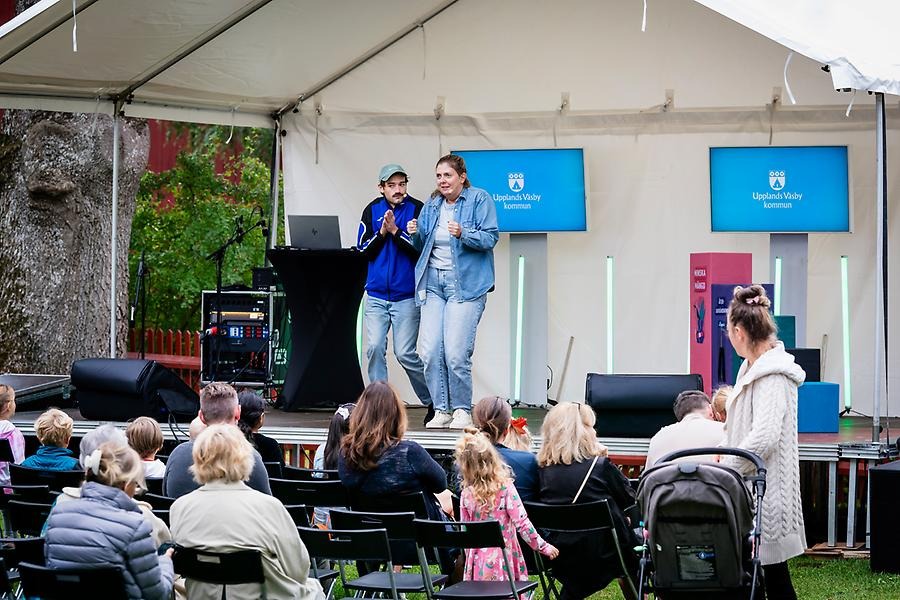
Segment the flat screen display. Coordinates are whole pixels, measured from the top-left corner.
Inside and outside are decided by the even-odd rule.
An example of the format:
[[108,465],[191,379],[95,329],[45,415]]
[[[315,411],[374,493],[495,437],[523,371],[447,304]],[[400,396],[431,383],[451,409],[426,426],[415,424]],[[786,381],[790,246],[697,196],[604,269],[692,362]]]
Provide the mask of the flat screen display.
[[485,189],[494,199],[500,232],[536,232],[587,231],[587,223],[583,149],[468,150],[452,152],[463,157],[473,186]]
[[850,215],[848,169],[848,154],[846,146],[797,146],[793,147],[711,147],[709,152],[710,170],[711,226],[713,232],[774,232],[778,233],[829,232],[850,232]]

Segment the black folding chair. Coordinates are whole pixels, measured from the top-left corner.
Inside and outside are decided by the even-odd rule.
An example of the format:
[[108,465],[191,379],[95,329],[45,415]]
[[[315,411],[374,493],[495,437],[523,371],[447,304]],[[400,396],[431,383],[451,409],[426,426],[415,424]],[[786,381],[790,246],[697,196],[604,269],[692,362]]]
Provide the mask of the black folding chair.
[[163,521],[168,528],[170,525],[170,509],[153,509],[152,513]]
[[84,479],[84,470],[58,471],[34,469],[14,464],[9,464],[11,484],[16,485],[47,485],[51,491],[61,492],[63,487],[80,487]]
[[155,510],[168,510],[176,499],[148,492],[140,496],[140,499],[149,504]]
[[[391,558],[390,546],[386,531],[382,529],[352,530],[324,530],[316,528],[298,528],[299,534],[311,557],[311,564],[315,566],[318,560],[337,561],[343,590],[363,591],[365,588],[357,584],[367,576],[352,580],[347,579],[344,564],[348,561],[384,563],[387,587],[382,589],[383,593],[390,593],[388,598],[399,599],[397,586]],[[318,574],[318,569],[314,566],[314,574],[325,587],[322,576]],[[332,591],[329,586],[328,594],[330,597]]]
[[386,512],[413,512],[418,519],[429,519],[424,493],[419,492],[397,494],[386,496],[367,496],[363,494],[353,494],[350,499],[350,506],[354,511],[379,513]]
[[45,541],[43,537],[18,537],[14,538],[0,538],[0,554],[9,568],[15,568],[20,562],[24,562],[37,565],[44,565],[45,560],[44,553],[44,545]]
[[[525,509],[533,525],[539,530],[557,532],[580,533],[591,533],[607,543],[613,545],[621,571],[634,597],[637,597],[637,591],[634,581],[634,575],[627,566],[622,548],[615,527],[608,500],[600,500],[581,504],[552,505],[534,502],[524,502]],[[544,593],[545,598],[560,597],[550,568],[545,564],[542,555],[535,553],[539,571],[538,573]]]
[[279,479],[270,479],[270,484],[272,495],[279,499],[284,505],[294,505],[301,504],[316,507],[348,507],[348,499],[346,490],[340,481],[322,480],[312,480],[308,481]]
[[[399,564],[408,564],[405,555],[409,555],[409,564],[415,562],[415,529],[414,524],[415,514],[411,512],[393,513],[367,513],[334,509],[330,511],[332,528],[338,530],[385,529],[390,543],[392,555]],[[369,593],[385,593],[391,589],[387,574],[383,571],[375,570],[363,575],[354,581],[354,589]],[[396,589],[402,593],[425,593],[425,588],[423,573],[393,573]],[[430,575],[432,586],[443,586],[449,577],[441,574],[435,574],[425,571]],[[432,549],[432,564],[438,564],[437,558]]]
[[280,478],[301,481],[319,481],[323,480],[334,481],[339,481],[338,470],[306,469],[285,465],[281,467],[281,473]]
[[9,532],[16,532],[21,535],[30,536],[41,536],[44,525],[52,508],[51,504],[27,502],[13,500],[8,502],[6,509],[7,515],[9,518]]
[[0,462],[15,463],[15,458],[9,440],[3,437],[0,441]]
[[296,527],[311,527],[310,515],[311,509],[305,505],[285,505],[285,508],[290,515]]
[[265,469],[269,478],[282,478],[282,465],[278,462],[264,462]]
[[18,567],[25,598],[39,597],[43,600],[69,600],[76,598],[98,597],[107,600],[127,600],[128,596],[121,570],[115,567],[76,569],[56,569],[23,562]]
[[163,478],[145,478],[145,486],[144,488],[146,493],[151,493],[157,495],[162,496],[162,490]]
[[[435,521],[416,519],[414,523],[416,534],[417,547],[423,572],[428,569],[425,548],[456,548],[460,549],[491,548],[505,549],[505,545],[499,523],[494,520],[471,522],[459,522]],[[538,587],[537,582],[515,580],[505,551],[502,551],[504,571],[508,581],[465,581],[451,585],[440,590],[435,590],[431,584],[429,578],[425,578],[427,597],[431,600],[455,600],[477,598],[496,600],[506,599],[517,600],[520,594],[528,593]]]
[[260,585],[260,597],[265,599],[265,577],[262,564],[262,554],[256,550],[238,550],[231,552],[212,552],[176,545],[173,556],[174,570],[186,579],[222,586],[222,600],[227,600],[227,586],[232,585],[256,583]]

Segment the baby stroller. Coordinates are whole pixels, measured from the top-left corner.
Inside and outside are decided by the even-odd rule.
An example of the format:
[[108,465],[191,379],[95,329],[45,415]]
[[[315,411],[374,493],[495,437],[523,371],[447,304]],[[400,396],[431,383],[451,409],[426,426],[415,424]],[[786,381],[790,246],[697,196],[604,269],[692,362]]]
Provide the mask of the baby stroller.
[[[754,599],[763,597],[762,574],[758,556],[761,527],[761,510],[766,484],[766,468],[761,458],[751,452],[734,448],[701,448],[675,452],[665,456],[654,466],[643,473],[638,487],[637,498],[643,519],[644,547],[640,564],[639,599],[647,592],[653,592],[657,598],[668,600],[687,598],[694,600],[723,599]],[[667,462],[673,459],[699,455],[734,455],[750,461],[756,467],[756,474],[744,478],[733,469],[714,463],[692,462]],[[747,484],[752,485],[756,497],[754,502]]]

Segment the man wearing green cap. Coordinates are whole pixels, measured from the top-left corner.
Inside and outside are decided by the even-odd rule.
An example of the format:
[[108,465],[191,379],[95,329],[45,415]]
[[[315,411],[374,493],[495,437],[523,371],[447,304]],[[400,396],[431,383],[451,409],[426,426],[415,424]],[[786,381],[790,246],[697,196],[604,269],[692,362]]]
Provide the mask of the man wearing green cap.
[[415,303],[415,266],[419,253],[414,247],[406,230],[407,222],[417,218],[424,204],[407,194],[408,179],[404,167],[393,163],[384,166],[380,171],[378,187],[381,195],[368,204],[362,214],[356,246],[369,261],[366,286],[365,323],[367,342],[368,372],[370,381],[388,380],[386,357],[388,332],[392,329],[395,356],[404,369],[417,396],[429,409],[427,420],[433,415],[432,401],[425,381],[423,363],[416,350],[419,325],[419,309]]

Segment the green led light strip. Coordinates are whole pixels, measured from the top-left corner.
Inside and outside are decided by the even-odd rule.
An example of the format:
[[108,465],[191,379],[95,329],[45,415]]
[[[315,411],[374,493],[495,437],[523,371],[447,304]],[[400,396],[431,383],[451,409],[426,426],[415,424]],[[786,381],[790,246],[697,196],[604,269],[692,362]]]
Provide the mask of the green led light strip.
[[524,288],[525,280],[525,257],[519,254],[518,261],[518,275],[517,298],[515,360],[514,391],[513,399],[517,401],[521,400],[521,382],[523,339]]
[[842,315],[843,353],[844,379],[844,405],[846,409],[850,409],[852,405],[851,383],[850,360],[850,332],[848,260],[848,256],[841,256],[841,293]]
[[610,374],[614,373],[613,349],[614,331],[614,256],[607,256],[607,277],[606,281],[607,293],[607,364],[607,373]]
[[775,260],[775,270],[774,293],[774,315],[777,316],[781,315],[782,282],[782,257],[776,255]]

